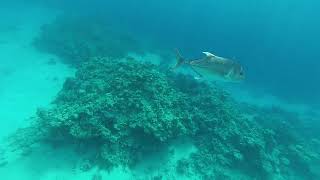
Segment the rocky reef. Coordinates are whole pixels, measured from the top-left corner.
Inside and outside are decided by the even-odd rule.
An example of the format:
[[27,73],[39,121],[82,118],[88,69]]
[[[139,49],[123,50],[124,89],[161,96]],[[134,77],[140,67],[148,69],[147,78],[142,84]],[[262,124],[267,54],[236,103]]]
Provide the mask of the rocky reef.
[[65,14],[60,16],[59,16],[51,23],[42,26],[41,31],[38,36],[34,40],[34,45],[38,50],[58,56],[61,60],[70,65],[77,66],[89,58],[97,56],[115,57],[124,57],[129,51],[134,52],[141,52],[140,44],[127,33],[123,32],[109,24],[107,22],[102,16],[96,15],[73,15]]
[[[306,139],[294,129],[300,125],[294,123],[302,120],[282,110],[268,109],[264,110],[250,105],[237,103],[225,91],[213,84],[209,85],[205,83],[194,80],[188,76],[160,70],[158,66],[147,63],[143,63],[131,58],[89,58],[79,67],[75,77],[67,79],[62,89],[50,107],[45,109],[39,109],[32,126],[21,130],[12,136],[10,140],[15,149],[32,149],[35,144],[49,144],[55,147],[72,146],[79,152],[90,152],[88,167],[93,165],[108,169],[120,166],[134,169],[139,163],[143,162],[146,154],[156,154],[162,152],[173,153],[167,150],[174,140],[185,138],[189,139],[196,149],[191,155],[180,159],[168,169],[177,173],[179,177],[194,179],[299,179],[307,178],[312,179],[320,178],[315,166],[320,164],[319,141],[316,137]],[[165,171],[154,177],[160,179],[168,176],[169,172]]]

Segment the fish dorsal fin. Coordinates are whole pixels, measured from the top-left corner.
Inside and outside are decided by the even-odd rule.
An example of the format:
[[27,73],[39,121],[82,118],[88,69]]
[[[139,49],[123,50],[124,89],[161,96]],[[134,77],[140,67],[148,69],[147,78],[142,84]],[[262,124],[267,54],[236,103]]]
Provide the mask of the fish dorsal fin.
[[207,57],[209,58],[216,57],[215,55],[209,52],[203,52],[206,56]]

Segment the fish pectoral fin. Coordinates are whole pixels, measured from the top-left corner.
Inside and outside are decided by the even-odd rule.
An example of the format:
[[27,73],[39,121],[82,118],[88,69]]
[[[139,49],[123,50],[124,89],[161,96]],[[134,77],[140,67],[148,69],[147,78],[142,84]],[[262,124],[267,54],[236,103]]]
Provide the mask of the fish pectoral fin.
[[233,73],[233,71],[231,70],[225,75],[223,76],[227,79],[229,79]]
[[191,66],[190,67],[201,79],[203,77],[198,71]]
[[217,57],[215,55],[209,52],[203,52],[207,57],[211,58],[212,57]]

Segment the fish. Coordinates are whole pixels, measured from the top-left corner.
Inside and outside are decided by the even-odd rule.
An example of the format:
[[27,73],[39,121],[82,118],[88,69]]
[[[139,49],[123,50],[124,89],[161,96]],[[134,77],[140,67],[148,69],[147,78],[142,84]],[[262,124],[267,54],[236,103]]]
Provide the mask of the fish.
[[225,57],[220,57],[209,52],[202,52],[205,56],[202,58],[194,60],[185,60],[178,50],[176,48],[176,57],[177,61],[175,66],[170,69],[174,70],[178,68],[184,64],[188,65],[196,74],[202,78],[204,77],[210,79],[210,80],[228,82],[242,82],[245,78],[245,74],[243,66],[239,63],[230,59],[224,58]]

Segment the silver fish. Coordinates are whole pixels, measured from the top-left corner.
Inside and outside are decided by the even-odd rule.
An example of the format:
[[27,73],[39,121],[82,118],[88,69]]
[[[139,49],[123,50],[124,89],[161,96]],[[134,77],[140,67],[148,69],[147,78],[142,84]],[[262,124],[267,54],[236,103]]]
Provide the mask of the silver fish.
[[214,80],[229,82],[239,82],[245,79],[245,76],[243,67],[238,63],[232,60],[225,58],[217,56],[209,52],[203,52],[206,56],[200,59],[187,61],[182,57],[178,50],[176,50],[177,59],[177,63],[173,69],[175,69],[179,67],[184,64],[186,64],[190,66],[193,71],[197,73],[200,77],[205,77],[209,79]]

